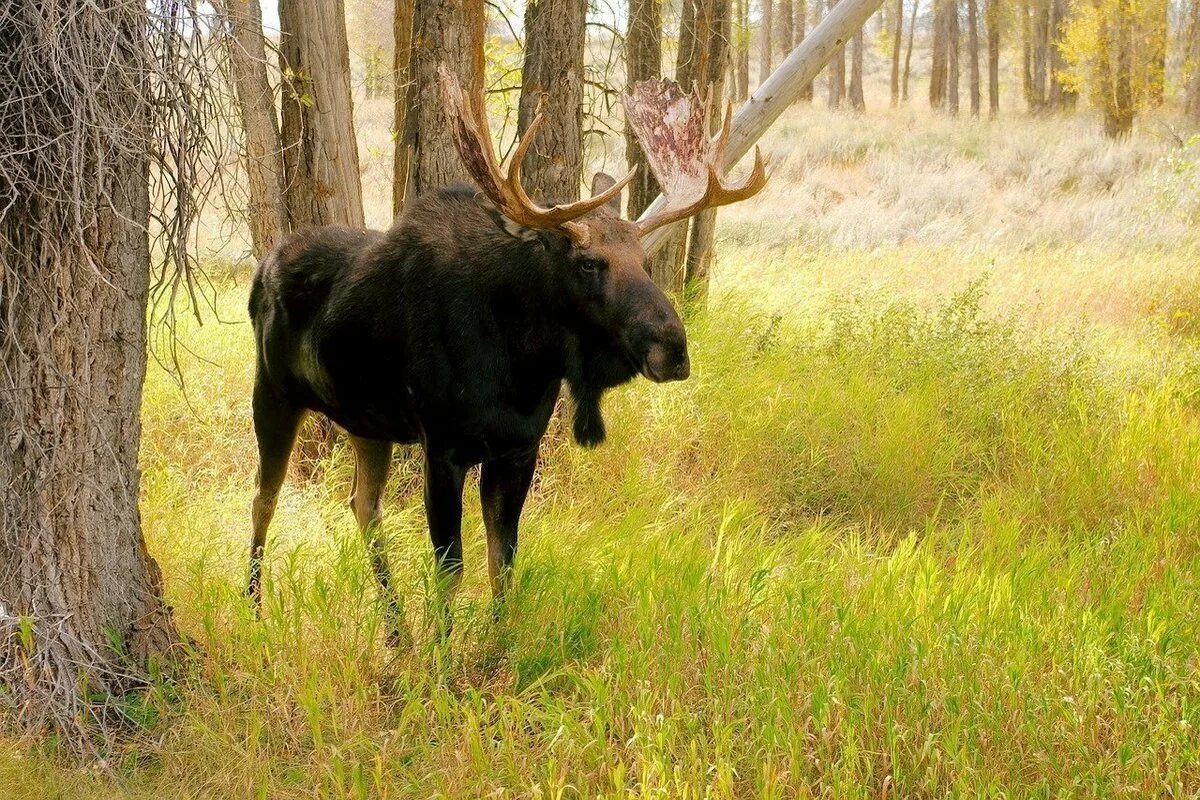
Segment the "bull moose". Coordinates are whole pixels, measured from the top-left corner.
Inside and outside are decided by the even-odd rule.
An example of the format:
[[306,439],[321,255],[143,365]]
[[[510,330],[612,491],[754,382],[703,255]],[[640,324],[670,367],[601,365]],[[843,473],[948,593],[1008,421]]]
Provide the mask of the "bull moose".
[[583,446],[595,446],[606,438],[600,403],[603,392],[640,374],[656,382],[686,379],[690,370],[685,328],[671,303],[645,272],[641,236],[699,211],[752,196],[767,180],[760,153],[745,181],[730,186],[720,174],[730,109],[723,134],[711,142],[706,134],[707,110],[697,96],[668,81],[644,82],[624,98],[629,119],[668,200],[663,210],[637,223],[619,217],[620,192],[634,172],[617,181],[598,173],[590,199],[547,207],[531,201],[521,184],[520,167],[543,119],[538,113],[504,171],[498,167],[482,95],[471,97],[443,70],[441,86],[457,150],[479,189],[460,187],[429,191],[409,204],[388,232],[316,226],[287,236],[260,264],[253,278],[249,308],[256,340],[253,420],[259,451],[248,591],[257,607],[260,600],[260,569],[266,535],[300,422],[307,412],[323,413],[346,431],[356,457],[351,507],[369,548],[373,569],[392,610],[397,606],[379,527],[383,491],[394,442],[423,445],[425,512],[447,609],[462,571],[461,517],[464,476],[470,467],[481,463],[480,495],[487,536],[489,577],[494,598],[501,599],[517,548],[519,519],[534,472],[538,451],[564,380],[574,401],[573,436]]

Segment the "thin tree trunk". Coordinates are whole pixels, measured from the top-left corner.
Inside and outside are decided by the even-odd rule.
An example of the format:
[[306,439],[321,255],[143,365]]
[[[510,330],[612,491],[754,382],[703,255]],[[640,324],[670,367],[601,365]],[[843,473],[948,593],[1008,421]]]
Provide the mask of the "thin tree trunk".
[[1146,32],[1149,63],[1146,68],[1146,94],[1148,106],[1154,108],[1160,107],[1164,103],[1169,26],[1170,3],[1165,0],[1159,0],[1150,25],[1150,29]]
[[1112,139],[1126,138],[1131,131],[1135,112],[1133,104],[1132,83],[1132,32],[1133,24],[1130,0],[1120,0],[1117,6],[1116,35],[1115,39],[1116,49],[1113,80],[1113,101],[1109,104],[1105,124],[1106,134]]
[[[808,5],[806,0],[794,0],[794,4],[796,18],[794,29],[794,38],[796,47],[806,38]],[[810,80],[804,87],[800,94],[800,100],[807,102],[812,102],[814,94],[813,84]],[[813,4],[815,9],[817,4]]]
[[993,119],[998,116],[1000,108],[999,81],[1000,35],[1000,0],[987,0],[986,17],[988,48],[988,77],[989,99],[989,116]]
[[462,165],[445,117],[437,71],[439,63],[444,63],[467,93],[483,93],[484,4],[479,0],[414,0],[413,45],[410,66],[411,76],[406,121],[405,140],[410,156],[409,181],[405,197],[413,197],[427,190],[457,182],[471,183],[470,175]]
[[[641,81],[662,77],[661,37],[662,31],[658,0],[630,0],[629,22],[625,44],[626,72],[629,86]],[[627,210],[629,218],[637,218],[660,192],[660,188],[632,131],[627,124],[626,129],[626,152],[628,165],[639,169],[629,186]]]
[[971,116],[979,118],[981,110],[980,61],[978,26],[978,17],[977,0],[967,0],[968,8],[969,87]]
[[953,0],[934,0],[933,23],[933,32],[931,48],[931,64],[929,94],[930,108],[937,110],[945,108],[947,96],[948,60],[948,47],[949,31],[948,10]]
[[911,64],[913,49],[916,19],[920,3],[920,0],[912,0],[912,7],[904,65],[901,96],[902,102],[907,102],[909,98],[909,82],[911,71]]
[[[722,88],[729,54],[729,0],[703,0],[700,8],[704,12],[697,15],[697,48],[703,51],[703,59],[697,59],[697,81],[706,85],[709,97],[720,98],[723,94]],[[715,251],[716,207],[699,212],[692,222],[686,263],[684,292],[687,297],[700,301],[707,295]],[[723,109],[719,102],[713,102],[711,109],[710,127],[715,130],[722,123]],[[790,20],[791,8],[786,11]]]
[[1065,82],[1064,76],[1069,66],[1062,47],[1070,12],[1070,0],[1051,0],[1052,25],[1051,30],[1050,79],[1054,88],[1056,107],[1061,110],[1074,110],[1078,97],[1076,91]]
[[[845,94],[845,49],[844,45],[837,48],[830,63],[828,74],[829,78],[827,90],[827,104],[829,109],[838,109]],[[828,7],[831,11],[839,0],[829,0]]]
[[[165,656],[178,637],[162,597],[161,573],[143,540],[138,507],[141,391],[145,374],[149,260],[148,146],[152,139],[150,86],[129,76],[147,75],[150,20],[143,3],[94,0],[87,12],[50,3],[36,13],[11,15],[0,29],[0,48],[42,82],[5,98],[11,117],[38,120],[20,135],[25,152],[13,147],[16,131],[0,132],[5,170],[0,170],[0,193],[8,197],[0,213],[0,489],[0,705],[31,729],[54,724],[76,744],[87,736],[91,709],[146,681],[152,661]],[[79,126],[72,101],[87,92],[88,118],[108,124]],[[78,54],[78,63],[53,59],[63,52]],[[62,170],[46,169],[60,155]]]
[[890,88],[890,102],[892,107],[898,106],[901,97],[900,76],[901,50],[903,32],[904,0],[896,0],[896,6],[892,46],[892,56]]
[[393,216],[398,216],[404,205],[408,181],[410,155],[409,148],[404,136],[406,125],[408,95],[411,81],[410,62],[412,47],[414,0],[394,0],[393,25],[394,50],[393,63],[393,115],[392,132],[394,144],[393,168],[392,203]]
[[518,135],[528,130],[540,102],[545,119],[523,163],[522,175],[526,189],[536,198],[566,202],[578,200],[582,173],[582,128],[584,40],[587,0],[540,0],[526,5],[525,24],[526,42],[518,120]]
[[948,0],[948,35],[947,44],[948,48],[947,61],[947,110],[953,115],[957,115],[960,110],[960,66],[959,62],[960,48],[960,32],[958,0]]
[[[760,28],[760,55],[758,80],[760,84],[772,71],[773,62],[772,41],[773,15],[773,0],[761,0],[762,18]],[[685,6],[692,0],[683,0]]]
[[262,260],[288,229],[287,209],[284,200],[284,170],[274,92],[268,80],[260,0],[224,0],[217,8],[227,17],[229,28],[228,49],[231,74],[235,88],[245,141],[242,162],[246,174],[248,198],[247,220],[251,235],[253,254],[256,259]]
[[852,42],[851,75],[849,89],[849,101],[852,108],[857,111],[865,111],[865,100],[863,86],[863,32],[861,28],[854,36]]
[[794,22],[792,0],[778,0],[776,18],[778,25],[778,39],[777,46],[782,56],[781,60],[786,57],[793,47],[795,42],[794,35]]
[[745,101],[749,95],[750,34],[748,9],[750,0],[737,0],[736,67],[736,100],[740,103]]
[[1192,120],[1200,121],[1200,0],[1192,0],[1190,7],[1190,22],[1188,38],[1188,69],[1187,86],[1185,100],[1185,112]]

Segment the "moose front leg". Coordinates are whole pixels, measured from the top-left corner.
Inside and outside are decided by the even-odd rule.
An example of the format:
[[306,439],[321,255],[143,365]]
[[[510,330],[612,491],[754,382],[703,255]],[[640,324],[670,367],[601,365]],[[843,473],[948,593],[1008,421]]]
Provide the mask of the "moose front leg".
[[450,608],[460,582],[463,565],[461,532],[463,483],[466,470],[447,454],[438,451],[430,452],[427,445],[425,454],[424,487],[425,510],[434,552],[436,575],[443,625],[442,636],[448,636],[452,625]]
[[511,571],[518,544],[518,528],[523,506],[532,480],[537,458],[536,446],[531,452],[512,457],[484,462],[481,470],[480,489],[481,504],[487,535],[489,576],[494,600],[498,607],[511,580]]

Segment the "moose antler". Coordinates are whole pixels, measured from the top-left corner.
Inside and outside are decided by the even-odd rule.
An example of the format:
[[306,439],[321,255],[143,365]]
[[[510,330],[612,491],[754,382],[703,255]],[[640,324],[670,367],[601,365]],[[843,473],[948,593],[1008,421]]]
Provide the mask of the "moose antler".
[[536,114],[503,171],[499,168],[491,140],[489,123],[482,95],[468,99],[459,82],[443,64],[438,69],[442,93],[456,146],[464,165],[484,193],[506,217],[530,228],[562,230],[578,248],[589,247],[590,233],[586,223],[574,221],[580,217],[604,205],[619,194],[634,176],[636,168],[603,193],[575,202],[546,208],[538,205],[529,198],[521,183],[521,164],[544,119],[540,102]]
[[730,204],[751,197],[762,189],[766,182],[765,163],[756,146],[753,170],[740,185],[729,186],[724,183],[723,163],[731,125],[732,107],[727,104],[722,129],[714,141],[707,134],[710,104],[701,101],[696,92],[685,94],[676,82],[665,80],[650,80],[637,83],[631,92],[622,98],[629,123],[667,200],[665,209],[637,223],[643,237],[655,229],[693,215],[706,208]]

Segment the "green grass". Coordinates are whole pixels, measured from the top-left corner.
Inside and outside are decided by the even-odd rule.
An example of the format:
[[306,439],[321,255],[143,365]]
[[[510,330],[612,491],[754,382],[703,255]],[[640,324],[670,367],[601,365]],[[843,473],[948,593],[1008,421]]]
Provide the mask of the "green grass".
[[[1200,544],[1200,424],[1191,351],[1182,339],[1170,367],[1134,380],[1114,363],[1105,337],[1037,328],[989,309],[986,283],[944,299],[918,306],[872,294],[824,298],[803,311],[774,317],[730,293],[690,323],[695,373],[684,385],[624,387],[605,401],[611,442],[592,452],[569,445],[561,421],[554,424],[524,523],[515,589],[502,621],[489,618],[478,503],[468,488],[467,573],[449,648],[437,647],[428,619],[429,560],[416,471],[402,461],[391,486],[385,525],[416,646],[398,655],[384,647],[382,614],[363,549],[344,501],[351,467],[341,451],[320,481],[288,483],[273,529],[264,620],[255,622],[242,596],[254,462],[248,408],[252,344],[246,324],[190,329],[184,395],[161,369],[152,370],[146,391],[143,500],[146,533],[194,658],[179,681],[151,693],[143,713],[158,723],[116,749],[102,770],[80,771],[46,744],[0,746],[0,786],[5,797],[751,797],[966,797],[1193,796],[1200,792]],[[222,316],[240,320],[242,289],[221,294]]]

